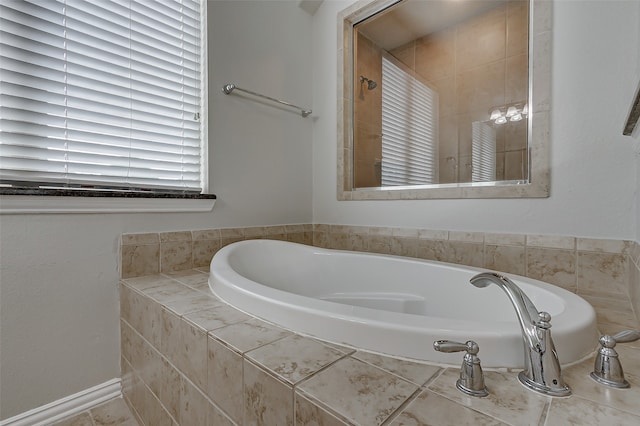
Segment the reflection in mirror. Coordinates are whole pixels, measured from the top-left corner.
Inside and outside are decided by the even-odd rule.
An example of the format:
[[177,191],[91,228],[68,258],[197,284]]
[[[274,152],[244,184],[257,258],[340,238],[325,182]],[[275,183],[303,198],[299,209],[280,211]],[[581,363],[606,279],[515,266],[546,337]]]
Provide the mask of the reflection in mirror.
[[[339,170],[339,199],[542,197],[548,196],[548,88],[550,61],[541,54],[536,68],[530,68],[535,45],[542,45],[548,50],[550,7],[540,7],[535,0],[385,0],[376,2],[359,2],[360,7],[344,11],[340,17],[344,24],[344,91],[341,95],[345,102],[343,116],[344,138],[338,142],[344,168]],[[529,23],[538,20],[539,31],[532,33]],[[537,93],[532,87],[536,80],[541,83]],[[541,118],[534,121],[534,112]]]
[[[527,119],[528,113],[528,0],[486,0],[470,2],[453,2],[449,0],[404,0],[354,25],[354,123],[353,180],[355,188],[368,187],[442,184],[466,182],[528,181]],[[439,17],[439,19],[419,19],[423,16]]]

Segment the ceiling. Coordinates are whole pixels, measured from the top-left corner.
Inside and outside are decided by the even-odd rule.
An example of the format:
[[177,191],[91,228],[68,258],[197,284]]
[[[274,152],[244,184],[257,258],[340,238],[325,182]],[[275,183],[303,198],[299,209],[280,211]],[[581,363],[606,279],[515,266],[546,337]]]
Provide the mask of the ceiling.
[[438,31],[477,15],[505,3],[507,0],[405,0],[356,25],[358,30],[380,47],[388,51],[431,33]]

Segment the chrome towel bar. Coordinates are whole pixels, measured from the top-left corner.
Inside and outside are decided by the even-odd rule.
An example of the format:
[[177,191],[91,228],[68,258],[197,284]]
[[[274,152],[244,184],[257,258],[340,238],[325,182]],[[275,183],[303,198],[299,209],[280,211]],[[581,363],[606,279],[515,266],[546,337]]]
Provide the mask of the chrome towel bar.
[[308,117],[312,112],[312,110],[302,108],[296,105],[264,95],[245,89],[238,87],[233,84],[225,84],[222,89],[225,94],[229,95],[235,90],[243,92],[262,98],[284,105],[298,109],[301,113],[302,117]]

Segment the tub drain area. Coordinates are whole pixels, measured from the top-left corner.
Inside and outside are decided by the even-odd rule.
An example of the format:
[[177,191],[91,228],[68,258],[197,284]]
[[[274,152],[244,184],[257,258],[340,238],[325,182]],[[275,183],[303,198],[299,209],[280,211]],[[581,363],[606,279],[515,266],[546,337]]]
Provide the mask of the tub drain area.
[[423,315],[427,313],[427,305],[424,297],[417,295],[408,293],[386,292],[340,292],[316,296],[319,299],[344,304],[374,309],[401,313]]

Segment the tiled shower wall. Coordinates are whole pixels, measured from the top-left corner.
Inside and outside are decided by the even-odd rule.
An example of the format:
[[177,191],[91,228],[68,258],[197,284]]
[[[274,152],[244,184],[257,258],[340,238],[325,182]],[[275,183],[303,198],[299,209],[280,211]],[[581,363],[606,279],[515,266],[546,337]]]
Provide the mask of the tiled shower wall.
[[218,249],[235,241],[259,238],[277,239],[329,248],[398,255],[448,262],[522,275],[554,284],[580,295],[595,307],[604,332],[639,326],[637,318],[640,314],[640,246],[637,242],[557,236],[483,233],[402,228],[371,227],[318,224],[297,224],[277,226],[233,228],[123,235],[121,250],[121,277],[126,278],[172,272],[199,267],[206,267]]

